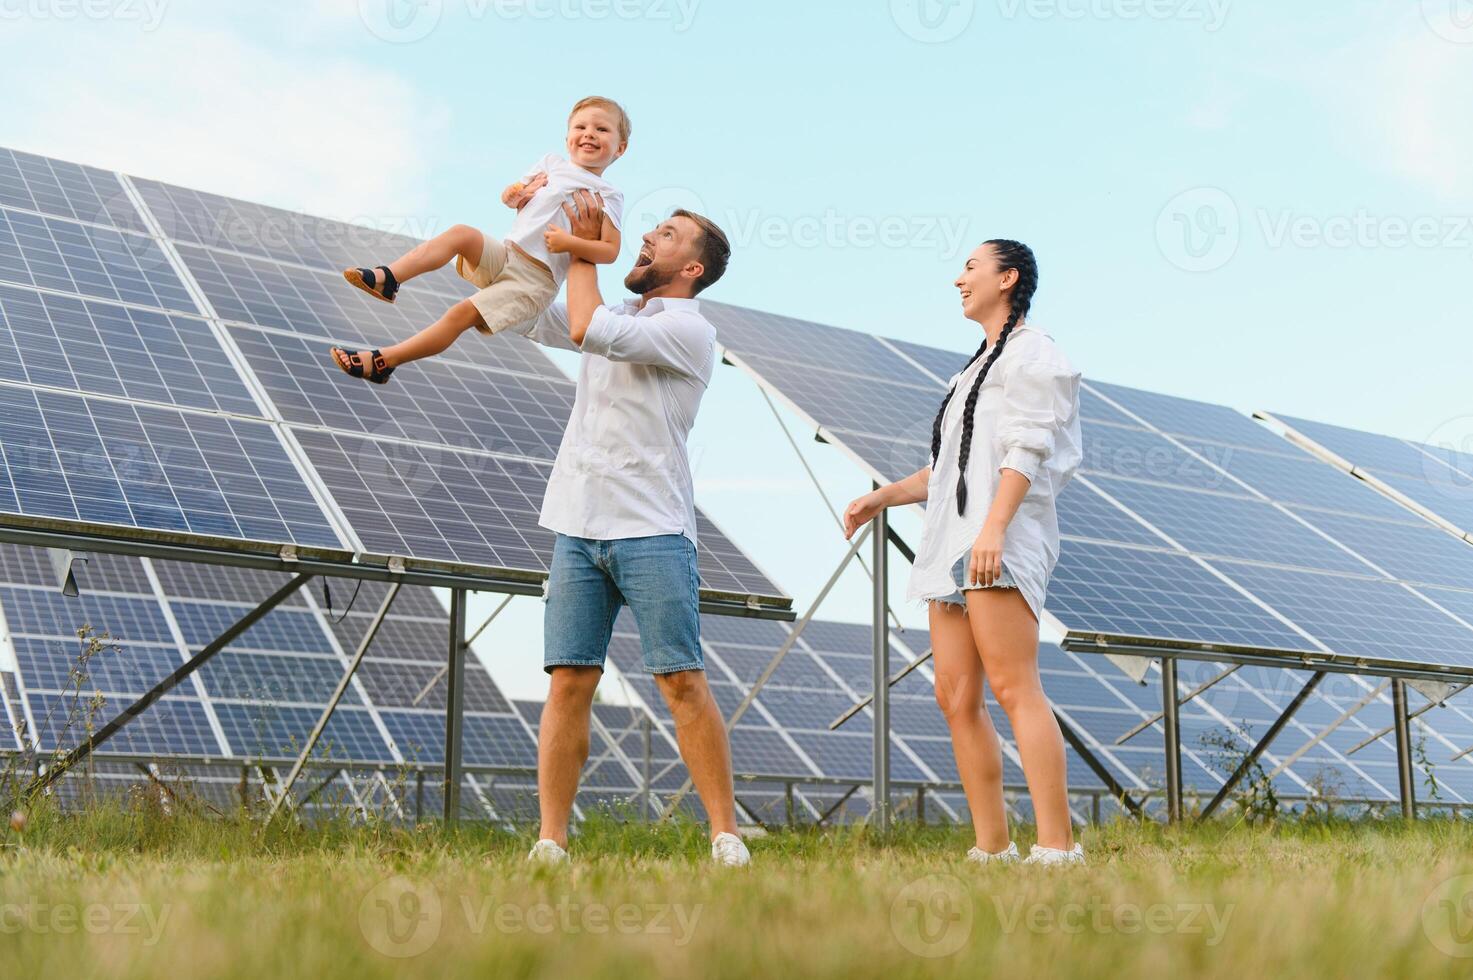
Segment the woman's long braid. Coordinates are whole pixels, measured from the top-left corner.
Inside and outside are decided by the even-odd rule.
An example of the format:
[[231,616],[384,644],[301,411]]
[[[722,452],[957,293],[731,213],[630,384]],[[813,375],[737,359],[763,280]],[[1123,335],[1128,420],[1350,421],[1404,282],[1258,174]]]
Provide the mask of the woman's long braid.
[[[1019,273],[1009,298],[1009,317],[968,394],[965,404],[959,454],[959,474],[956,498],[959,515],[965,515],[968,493],[966,474],[969,460],[975,420],[975,410],[981,387],[992,365],[996,362],[1015,327],[1027,317],[1038,281],[1038,270],[1033,252],[1024,244],[1009,240],[993,240],[986,243],[996,251],[1000,271],[1014,269]],[[939,415],[933,441],[939,453]],[[978,352],[978,356],[986,346],[986,341]]]

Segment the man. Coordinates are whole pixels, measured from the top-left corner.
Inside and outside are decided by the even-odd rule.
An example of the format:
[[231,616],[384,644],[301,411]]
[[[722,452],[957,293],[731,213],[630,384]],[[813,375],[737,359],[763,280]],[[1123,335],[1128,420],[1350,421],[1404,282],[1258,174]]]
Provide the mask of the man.
[[[589,753],[589,719],[614,623],[623,603],[631,606],[641,637],[645,664],[675,719],[679,750],[711,822],[713,861],[724,866],[745,866],[751,858],[737,831],[729,748],[722,716],[707,686],[700,644],[695,509],[686,441],[714,367],[715,333],[694,296],[722,277],[731,251],[725,234],[710,220],[682,209],[643,237],[643,247],[624,284],[637,297],[615,307],[602,304],[595,266],[574,256],[567,275],[567,302],[511,329],[541,344],[582,351],[575,403],[545,495],[540,524],[557,533],[546,604],[544,665],[551,678],[539,734],[540,833],[528,859],[552,864],[567,861],[567,829],[581,771]],[[602,225],[602,200],[581,190],[565,208],[574,237],[597,239]]]

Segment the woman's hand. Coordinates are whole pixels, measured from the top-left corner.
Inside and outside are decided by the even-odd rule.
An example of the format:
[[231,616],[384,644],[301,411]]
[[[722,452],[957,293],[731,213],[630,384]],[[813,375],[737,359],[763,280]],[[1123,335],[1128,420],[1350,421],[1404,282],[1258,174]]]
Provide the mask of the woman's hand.
[[887,505],[879,491],[874,491],[856,499],[848,505],[843,516],[844,533],[846,540],[850,540],[858,528],[874,519]]
[[966,581],[969,584],[991,585],[1000,577],[1002,569],[1002,557],[1005,535],[1005,528],[988,522],[983,527],[972,548]]
[[538,191],[548,183],[548,175],[544,172],[539,172],[524,184],[512,185],[518,189],[510,202],[512,207],[519,211],[529,203]]

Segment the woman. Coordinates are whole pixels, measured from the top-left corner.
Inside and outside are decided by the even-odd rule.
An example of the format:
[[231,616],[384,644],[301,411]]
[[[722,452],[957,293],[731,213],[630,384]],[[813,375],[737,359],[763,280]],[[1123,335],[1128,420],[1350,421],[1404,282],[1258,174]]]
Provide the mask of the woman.
[[1079,375],[1050,338],[1026,322],[1038,279],[1036,259],[1026,244],[993,239],[973,252],[957,282],[965,316],[981,326],[986,336],[967,367],[953,378],[933,424],[930,467],[855,500],[845,511],[846,538],[886,507],[927,501],[924,529],[912,574],[910,598],[928,601],[937,700],[948,724],[977,839],[967,857],[977,862],[1018,861],[1017,847],[1009,840],[1002,786],[1003,765],[999,740],[984,706],[984,679],[1010,721],[1034,807],[1038,840],[1026,863],[1084,863],[1083,849],[1074,842],[1067,801],[1065,753],[1061,733],[1041,685],[1037,664],[1038,624],[1048,579],[1059,552],[1055,500],[1082,459],[1078,407]]

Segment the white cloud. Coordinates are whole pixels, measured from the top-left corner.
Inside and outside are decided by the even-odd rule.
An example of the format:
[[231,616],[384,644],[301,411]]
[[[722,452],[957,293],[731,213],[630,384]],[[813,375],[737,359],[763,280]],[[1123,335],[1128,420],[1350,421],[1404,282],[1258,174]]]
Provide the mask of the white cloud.
[[227,34],[167,21],[158,32],[80,31],[69,42],[65,62],[48,73],[48,85],[31,87],[10,109],[6,125],[16,146],[36,152],[318,214],[390,222],[425,208],[424,180],[433,167],[434,145],[446,128],[447,114],[396,73],[338,58],[280,53]]

